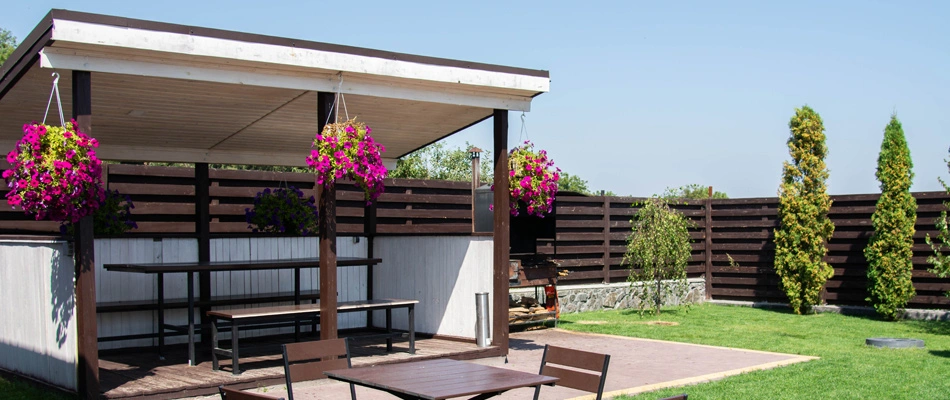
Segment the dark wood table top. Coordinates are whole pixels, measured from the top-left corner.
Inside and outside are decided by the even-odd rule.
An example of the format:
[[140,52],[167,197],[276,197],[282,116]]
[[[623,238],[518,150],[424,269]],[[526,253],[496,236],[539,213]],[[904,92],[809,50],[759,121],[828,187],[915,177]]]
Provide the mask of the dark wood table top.
[[[217,261],[213,262],[189,262],[167,263],[137,263],[115,264],[105,264],[104,269],[111,271],[146,273],[169,273],[215,271],[254,270],[299,268],[314,268],[319,266],[320,257],[303,258],[276,260]],[[337,267],[350,266],[375,265],[383,261],[379,258],[337,257]]]
[[326,375],[334,379],[382,390],[404,399],[417,399],[438,400],[464,396],[473,396],[484,398],[499,394],[511,389],[544,385],[554,385],[558,378],[449,359],[435,359],[422,361],[327,371]]

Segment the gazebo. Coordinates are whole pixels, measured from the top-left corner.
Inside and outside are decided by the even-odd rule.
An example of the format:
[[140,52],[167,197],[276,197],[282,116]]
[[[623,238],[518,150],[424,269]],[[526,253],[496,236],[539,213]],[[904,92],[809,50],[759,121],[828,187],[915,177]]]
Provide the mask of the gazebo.
[[[494,119],[494,183],[507,188],[508,110],[529,111],[532,98],[549,90],[549,73],[544,71],[388,52],[331,44],[53,9],[35,28],[0,69],[0,149],[11,149],[22,134],[22,124],[41,118],[50,94],[51,72],[58,72],[64,112],[77,120],[80,128],[99,140],[98,156],[106,160],[140,162],[145,161],[195,163],[197,224],[198,262],[211,260],[208,220],[207,184],[209,163],[303,166],[313,136],[335,112],[343,113],[335,98],[344,94],[348,111],[373,128],[374,139],[386,146],[388,162],[489,118]],[[87,218],[77,228],[75,267],[76,342],[78,346],[77,390],[86,398],[96,397],[99,391],[95,267],[91,221]],[[499,356],[508,353],[508,296],[509,214],[495,211],[492,260],[483,267],[491,273],[493,343]],[[334,229],[323,229],[320,234],[320,292],[333,294],[336,282]],[[321,338],[337,337],[335,297],[323,295],[319,301],[325,312]],[[333,224],[333,195],[320,195],[320,217]],[[494,208],[507,211],[509,199],[505,190],[494,192]],[[209,290],[208,276],[198,276],[201,291]]]

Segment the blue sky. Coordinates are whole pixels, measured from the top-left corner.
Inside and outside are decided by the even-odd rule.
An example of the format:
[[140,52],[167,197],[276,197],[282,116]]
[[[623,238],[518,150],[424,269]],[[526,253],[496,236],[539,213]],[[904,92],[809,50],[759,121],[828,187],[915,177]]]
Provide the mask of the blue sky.
[[[885,125],[894,111],[903,124],[915,166],[914,191],[940,190],[937,177],[949,178],[945,161],[950,143],[950,16],[950,2],[816,1],[776,2],[746,1],[614,2],[504,1],[453,2],[187,1],[56,1],[28,0],[4,5],[0,25],[22,40],[52,7],[420,54],[551,71],[551,92],[538,97],[526,117],[527,137],[549,153],[559,167],[586,180],[592,190],[609,190],[618,194],[644,196],[685,184],[711,185],[735,198],[776,196],[783,160],[787,160],[788,122],[796,107],[807,104],[821,113],[828,138],[829,191],[834,194],[871,193],[879,191],[874,172]],[[446,140],[452,148],[468,142],[491,149],[491,124],[483,123]],[[510,147],[522,141],[520,113],[511,113]]]

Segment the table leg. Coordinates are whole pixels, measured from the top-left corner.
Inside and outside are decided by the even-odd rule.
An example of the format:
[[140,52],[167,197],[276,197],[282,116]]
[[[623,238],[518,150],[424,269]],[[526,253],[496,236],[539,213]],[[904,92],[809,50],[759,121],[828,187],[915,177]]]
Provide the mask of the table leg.
[[386,316],[386,330],[388,335],[386,345],[387,352],[392,352],[392,342],[393,344],[392,335],[392,308],[385,308]]
[[[300,290],[301,282],[301,272],[299,267],[294,269],[294,291],[295,289],[294,298],[294,304],[299,306],[301,298]],[[300,320],[295,318],[295,326],[294,334],[295,342],[300,342]]]
[[219,337],[219,333],[218,318],[211,318],[212,328],[212,367],[213,371],[219,370],[219,363],[216,350],[220,347],[218,345]]
[[164,361],[164,337],[165,329],[164,306],[164,278],[162,273],[157,273],[157,284],[158,306],[157,316],[158,320],[158,341],[159,359]]
[[237,375],[241,374],[239,366],[239,334],[238,323],[232,320],[232,324],[231,328],[232,334],[232,371],[233,375]]
[[194,323],[195,319],[194,310],[194,272],[187,272],[187,286],[188,308],[188,348],[189,366],[196,366],[194,342]]
[[408,313],[409,335],[409,354],[415,354],[415,338],[414,317],[415,319],[414,305],[410,304],[408,308]]

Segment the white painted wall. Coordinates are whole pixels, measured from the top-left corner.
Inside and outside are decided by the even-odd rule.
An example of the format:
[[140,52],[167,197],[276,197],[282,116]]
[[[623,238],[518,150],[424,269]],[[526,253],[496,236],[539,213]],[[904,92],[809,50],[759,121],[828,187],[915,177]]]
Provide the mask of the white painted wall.
[[[97,300],[101,302],[157,299],[157,277],[153,274],[146,274],[108,271],[102,268],[103,264],[139,262],[188,262],[197,260],[197,239],[153,239],[96,239]],[[215,239],[211,240],[211,261],[234,261],[318,257],[318,238],[235,238]],[[293,269],[285,270],[214,272],[211,278],[212,296],[241,296],[264,293],[293,292]],[[100,337],[153,332],[157,332],[157,316],[155,311],[98,314]],[[338,268],[338,301],[366,299],[366,266]],[[337,252],[339,257],[367,257],[366,239],[361,237],[357,243],[350,237],[340,237],[337,243]],[[184,299],[187,295],[186,274],[165,274],[165,299]],[[157,339],[140,339],[99,343],[101,349],[157,345]],[[338,322],[339,329],[365,327],[365,318],[358,313],[339,315]],[[315,269],[301,270],[301,290],[319,289],[319,272]],[[166,323],[185,325],[187,318],[186,309],[166,311]],[[292,329],[280,329],[243,331],[242,338],[279,333],[290,333]],[[166,337],[166,343],[185,343],[186,336]],[[242,305],[229,308],[245,308],[253,305]],[[195,292],[199,291],[195,279]]]
[[[489,292],[489,299],[492,299],[493,240],[489,237],[449,236],[445,237],[379,237],[375,239],[374,255],[383,261],[374,270],[374,298],[398,298],[417,299],[415,329],[419,332],[470,338],[475,338],[475,292]],[[405,311],[398,310],[393,313],[394,328],[407,329],[407,319]],[[385,326],[384,313],[378,312],[374,317],[374,326]]]
[[78,363],[76,333],[76,316],[74,290],[74,266],[71,257],[66,256],[66,243],[59,241],[10,241],[0,240],[0,316],[0,368],[37,379],[73,391],[77,390],[76,372]]

